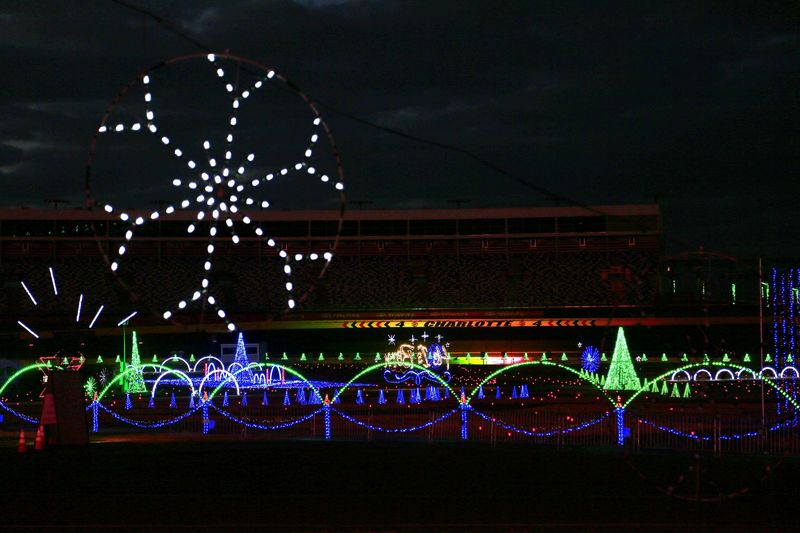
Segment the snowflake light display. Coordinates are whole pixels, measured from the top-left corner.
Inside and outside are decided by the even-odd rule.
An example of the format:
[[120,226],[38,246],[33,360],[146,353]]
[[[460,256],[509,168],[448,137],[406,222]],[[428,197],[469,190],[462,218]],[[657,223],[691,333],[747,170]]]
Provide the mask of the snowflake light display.
[[[105,256],[111,271],[117,273],[130,251],[131,243],[139,230],[149,222],[177,217],[179,210],[191,214],[186,226],[186,237],[202,234],[207,238],[206,255],[197,284],[171,306],[158,312],[167,320],[196,302],[210,306],[231,332],[237,328],[212,285],[212,271],[215,267],[215,251],[223,240],[238,246],[242,238],[253,237],[267,244],[282,260],[286,306],[290,309],[309,295],[313,286],[299,296],[292,277],[293,267],[300,262],[317,262],[321,264],[317,279],[321,278],[333,256],[342,224],[344,197],[343,173],[333,137],[313,102],[291,82],[273,70],[254,61],[225,53],[184,56],[158,64],[142,73],[122,90],[102,118],[92,141],[87,169],[87,206],[102,205],[106,212],[115,214],[125,225],[123,239]],[[146,214],[138,215],[93,198],[89,184],[98,139],[103,135],[131,133],[152,138],[183,171],[167,177],[180,198]],[[270,202],[262,196],[263,186],[298,176],[312,178],[320,185],[329,189],[338,202],[338,223],[335,238],[324,250],[292,253],[250,216],[254,210],[270,208]],[[203,69],[210,70],[210,78],[223,94],[229,106],[224,115],[223,138],[212,138],[193,128],[186,134],[173,135],[162,123],[162,112],[157,112],[155,103],[159,97],[155,82],[161,68],[195,60],[204,63]],[[242,109],[273,84],[299,98],[309,111],[305,147],[280,165],[257,166],[257,153],[261,145],[241,151],[236,144]],[[129,92],[138,87],[142,89],[142,103],[123,121],[112,120],[111,116],[117,105]],[[325,138],[330,147],[334,165],[329,173],[317,164],[317,147]]]
[[598,371],[600,367],[601,355],[599,349],[593,346],[587,346],[582,350],[581,357],[581,367],[588,372],[594,373]]

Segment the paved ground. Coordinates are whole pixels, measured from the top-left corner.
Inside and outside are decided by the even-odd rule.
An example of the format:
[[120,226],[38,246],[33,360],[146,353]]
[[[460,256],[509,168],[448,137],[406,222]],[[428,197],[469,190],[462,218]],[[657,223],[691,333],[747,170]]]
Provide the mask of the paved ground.
[[[626,529],[740,531],[791,529],[795,523],[793,508],[800,493],[800,460],[766,456],[710,458],[671,453],[628,456],[614,449],[555,449],[519,444],[492,447],[478,443],[273,441],[204,439],[195,435],[180,440],[134,439],[101,436],[88,447],[56,449],[18,454],[7,434],[0,448],[0,527],[141,529],[212,528],[231,530],[253,527],[289,531],[395,531],[472,531],[564,529],[615,531]],[[698,496],[715,499],[722,495],[724,501],[700,503],[684,499]]]

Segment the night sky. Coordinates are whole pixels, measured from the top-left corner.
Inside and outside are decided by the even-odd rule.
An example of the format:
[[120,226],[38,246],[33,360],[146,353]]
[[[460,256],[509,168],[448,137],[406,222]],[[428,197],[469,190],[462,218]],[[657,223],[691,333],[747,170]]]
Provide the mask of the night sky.
[[[397,2],[330,0],[195,2],[130,0],[197,42],[182,37],[154,19],[111,0],[5,2],[0,9],[0,66],[1,70],[0,173],[3,206],[44,206],[46,198],[68,199],[68,207],[83,206],[84,168],[91,136],[112,96],[143,68],[177,55],[203,51],[196,43],[257,60],[284,74],[315,99],[336,137],[343,158],[350,208],[447,208],[464,199],[468,207],[564,205],[563,197],[588,204],[661,203],[670,251],[698,247],[740,256],[798,256],[800,225],[795,211],[798,200],[798,91],[800,87],[800,36],[797,3],[754,2],[752,8],[732,7],[730,2],[649,5],[594,2]],[[121,174],[102,194],[127,193],[129,207],[149,208],[166,193],[158,185],[169,181],[158,157],[133,153],[123,141],[109,157],[127,168],[126,158],[138,161],[139,179]],[[363,122],[463,149],[507,171],[505,176],[459,152],[405,138]],[[171,112],[188,132],[197,116],[180,99]],[[297,191],[283,199],[282,208],[307,208]],[[263,134],[280,157],[279,132]],[[263,126],[283,123],[282,106],[270,123],[268,111]],[[201,101],[213,82],[193,86]]]

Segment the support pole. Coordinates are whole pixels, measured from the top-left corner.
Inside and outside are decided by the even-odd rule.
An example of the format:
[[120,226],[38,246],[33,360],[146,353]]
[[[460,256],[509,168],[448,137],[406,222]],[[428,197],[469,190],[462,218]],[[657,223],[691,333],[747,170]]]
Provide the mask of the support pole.
[[92,432],[96,434],[99,430],[99,411],[98,402],[95,398],[91,405],[92,409]]
[[326,395],[324,401],[323,408],[324,422],[325,440],[330,440],[331,436],[331,429],[330,406],[330,401],[328,395]]
[[624,413],[625,409],[622,407],[615,408],[617,427],[617,446],[624,446]]

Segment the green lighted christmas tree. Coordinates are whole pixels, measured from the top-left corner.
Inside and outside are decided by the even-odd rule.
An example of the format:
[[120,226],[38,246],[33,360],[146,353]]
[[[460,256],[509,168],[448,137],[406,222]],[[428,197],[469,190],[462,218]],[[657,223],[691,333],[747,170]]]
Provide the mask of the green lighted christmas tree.
[[143,380],[141,368],[141,361],[139,352],[137,335],[136,331],[132,331],[131,352],[131,360],[130,367],[135,369],[127,374],[126,377],[125,390],[130,393],[137,393],[146,392],[146,388]]
[[612,390],[636,390],[640,389],[640,383],[635,371],[625,337],[623,328],[619,327],[614,350],[605,383],[605,389]]

